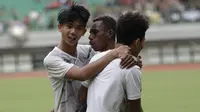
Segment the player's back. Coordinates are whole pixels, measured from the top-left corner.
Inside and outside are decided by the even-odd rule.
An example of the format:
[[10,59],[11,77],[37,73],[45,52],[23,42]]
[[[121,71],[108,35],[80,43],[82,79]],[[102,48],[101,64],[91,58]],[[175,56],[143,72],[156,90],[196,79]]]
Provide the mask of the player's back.
[[95,78],[94,79],[90,85],[88,89],[88,100],[87,98],[88,107],[87,112],[91,112],[95,110],[101,112],[115,112],[117,111],[120,104],[124,95],[123,90],[121,78],[121,68],[120,70],[118,63],[121,61],[118,59],[112,62]]
[[[125,95],[124,84],[125,78],[125,74],[124,69],[121,69],[120,66],[120,59],[116,59],[113,61],[104,68],[104,70],[93,79],[88,89],[88,95],[87,102],[88,106],[87,108],[87,112],[117,112],[119,111],[119,107]],[[104,53],[106,52],[95,55],[92,60],[93,61],[94,61],[99,58],[106,54]],[[128,71],[129,71],[129,69],[125,69]]]

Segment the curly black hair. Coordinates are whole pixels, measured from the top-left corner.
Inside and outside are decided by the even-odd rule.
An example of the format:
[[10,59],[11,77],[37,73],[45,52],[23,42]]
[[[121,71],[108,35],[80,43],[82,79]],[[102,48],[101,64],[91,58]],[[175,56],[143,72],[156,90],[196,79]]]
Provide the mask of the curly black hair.
[[146,31],[149,27],[149,20],[146,16],[141,13],[137,11],[133,12],[129,11],[125,13],[120,16],[117,23],[117,42],[122,44],[129,45],[135,40],[137,40],[139,37],[141,41],[145,36],[145,33]]
[[93,22],[100,21],[104,24],[106,30],[113,30],[112,39],[115,40],[116,30],[116,21],[112,16],[108,15],[101,15],[103,16],[99,16],[94,19]]

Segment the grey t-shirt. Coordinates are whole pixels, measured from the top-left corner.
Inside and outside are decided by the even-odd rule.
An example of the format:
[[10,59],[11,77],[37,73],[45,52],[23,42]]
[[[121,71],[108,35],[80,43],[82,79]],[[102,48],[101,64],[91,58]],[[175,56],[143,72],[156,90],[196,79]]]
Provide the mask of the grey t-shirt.
[[79,105],[77,98],[78,98],[78,91],[81,85],[81,82],[79,81],[66,78],[65,75],[72,66],[76,66],[81,67],[87,64],[89,64],[88,63],[93,55],[95,55],[95,53],[89,45],[78,45],[77,48],[77,57],[74,57],[64,52],[58,48],[56,47],[45,57],[44,61],[44,65],[48,73],[49,80],[51,81],[51,85],[53,89],[54,93],[55,101],[55,111],[58,112],[62,112],[63,110],[66,112],[75,112],[76,109],[79,108],[80,103]]

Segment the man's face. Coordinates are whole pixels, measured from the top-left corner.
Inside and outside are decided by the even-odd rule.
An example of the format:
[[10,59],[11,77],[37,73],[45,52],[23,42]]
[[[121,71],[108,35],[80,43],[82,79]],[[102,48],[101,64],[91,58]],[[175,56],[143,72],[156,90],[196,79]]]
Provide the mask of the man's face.
[[65,24],[59,25],[58,26],[59,30],[62,34],[62,38],[64,42],[65,40],[65,43],[72,46],[76,45],[81,37],[82,36],[84,35],[86,31],[85,26],[86,25],[82,24],[79,22],[73,21],[75,22],[69,22]]
[[92,47],[95,51],[104,51],[107,47],[107,46],[109,43],[109,38],[108,31],[106,31],[106,27],[105,29],[104,25],[102,21],[97,21],[95,22],[94,22],[90,30],[89,40],[90,40],[89,42]]
[[144,46],[145,38],[145,36],[142,40],[138,39],[136,41],[135,40],[131,46],[131,52],[134,54],[138,55],[143,48]]
[[139,52],[144,48],[145,38],[145,37],[141,40],[139,40],[138,51]]

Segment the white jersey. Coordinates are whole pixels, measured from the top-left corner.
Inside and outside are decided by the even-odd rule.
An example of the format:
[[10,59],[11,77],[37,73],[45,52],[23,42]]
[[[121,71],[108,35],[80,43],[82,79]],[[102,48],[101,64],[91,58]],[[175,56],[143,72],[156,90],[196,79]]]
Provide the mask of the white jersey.
[[[105,67],[103,71],[96,76],[93,80],[89,80],[82,83],[85,87],[88,87],[87,104],[87,112],[118,112],[121,104],[125,97],[129,100],[135,100],[140,98],[141,96],[141,72],[139,67],[135,66],[129,69],[121,69],[120,66],[120,59],[115,59],[109,64]],[[100,58],[105,55],[108,51],[96,55],[92,58],[90,62],[92,62]]]
[[[77,48],[77,57],[74,57],[64,52],[58,48],[56,47],[45,57],[44,61],[44,65],[48,73],[48,76],[51,82],[51,86],[52,86],[54,92],[55,102],[55,108],[56,112],[61,112],[61,110],[65,111],[66,112],[76,112],[74,111],[78,108],[77,95],[78,91],[81,84],[81,82],[76,80],[67,79],[65,76],[65,75],[69,70],[72,66],[76,66],[81,67],[87,64],[91,58],[95,53],[91,48],[90,46],[86,45],[78,45]],[[65,107],[65,109],[60,109],[63,107]]]

